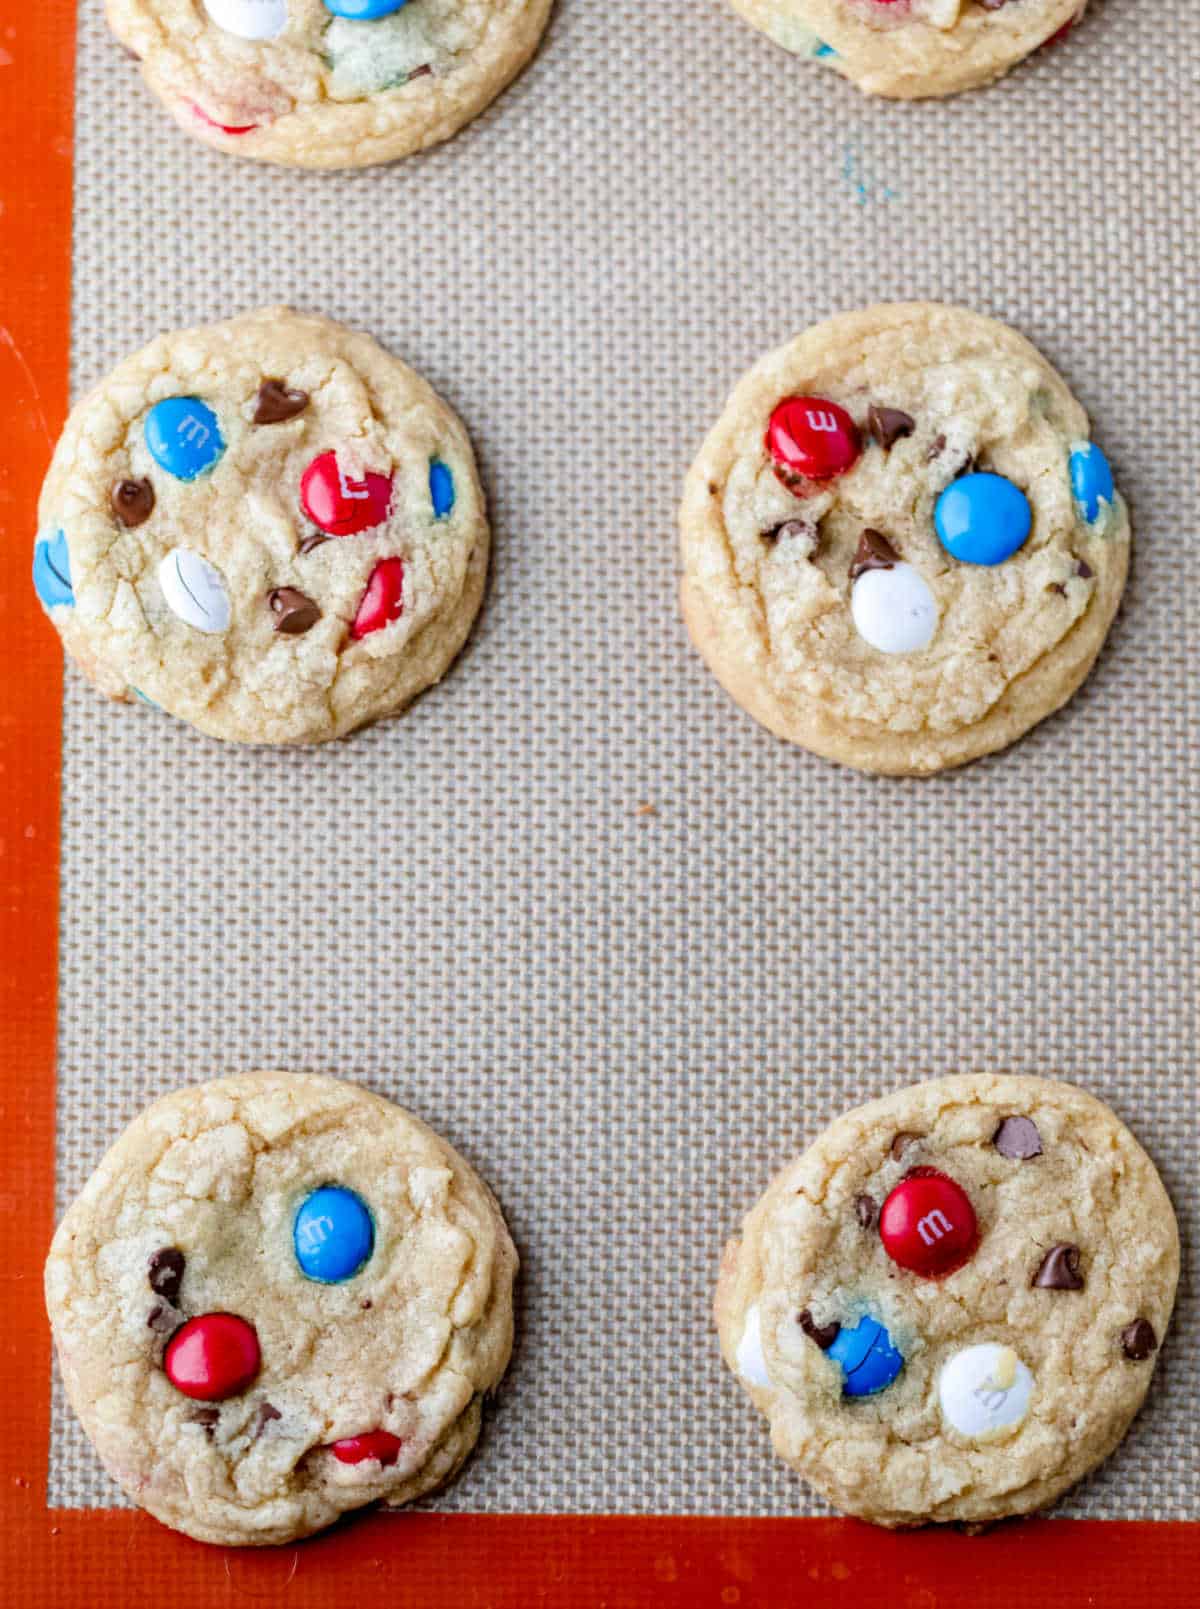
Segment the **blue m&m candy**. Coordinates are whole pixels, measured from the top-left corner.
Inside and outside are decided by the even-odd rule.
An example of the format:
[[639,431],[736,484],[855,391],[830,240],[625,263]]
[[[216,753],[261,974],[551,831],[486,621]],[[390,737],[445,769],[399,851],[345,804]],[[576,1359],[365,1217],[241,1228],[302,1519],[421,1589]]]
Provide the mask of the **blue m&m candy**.
[[1031,527],[1031,511],[1025,494],[1008,479],[992,473],[971,473],[951,482],[938,498],[934,513],[935,528],[941,543],[952,556],[963,562],[988,566],[997,565],[1012,556],[1027,540]]
[[448,465],[438,458],[430,461],[429,476],[429,489],[435,517],[439,519],[446,517],[453,509],[455,502],[455,490],[453,477]]
[[1069,460],[1069,471],[1073,495],[1085,521],[1092,524],[1102,515],[1105,505],[1111,509],[1115,496],[1115,485],[1109,464],[1102,450],[1093,443],[1081,443],[1072,449]]
[[375,20],[392,14],[401,9],[408,0],[324,0],[325,8],[334,15],[343,18],[354,20]]
[[371,1255],[374,1243],[374,1224],[367,1206],[355,1192],[340,1186],[326,1185],[312,1192],[301,1205],[294,1220],[293,1239],[296,1259],[306,1278],[323,1283],[335,1283],[347,1280],[359,1271]]
[[205,403],[194,397],[173,397],[159,402],[148,413],[144,426],[144,436],[148,450],[161,468],[181,481],[191,481],[212,468],[224,453],[225,445],[215,413]]
[[72,585],[68,547],[64,532],[59,528],[52,537],[39,539],[35,544],[33,566],[33,584],[38,597],[45,608],[51,609],[57,606],[73,606],[75,601]]
[[870,1316],[863,1316],[853,1328],[843,1327],[825,1354],[840,1364],[844,1375],[843,1392],[848,1396],[866,1396],[882,1390],[893,1382],[904,1366],[904,1359],[884,1326]]

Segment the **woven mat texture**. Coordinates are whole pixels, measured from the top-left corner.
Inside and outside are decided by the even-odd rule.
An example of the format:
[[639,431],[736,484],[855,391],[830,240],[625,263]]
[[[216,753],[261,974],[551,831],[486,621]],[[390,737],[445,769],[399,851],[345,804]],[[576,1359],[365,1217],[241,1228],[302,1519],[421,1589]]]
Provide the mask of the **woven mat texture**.
[[[781,1513],[822,1511],[770,1452],[764,1426],[721,1365],[708,1310],[721,1244],[776,1169],[844,1107],[927,1074],[992,1069],[1064,1075],[1114,1104],[1156,1159],[1179,1211],[1188,1253],[1177,1318],[1147,1407],[1117,1455],[1058,1509],[1064,1515],[1199,1518],[1197,1304],[1197,862],[1200,630],[1200,281],[1194,196],[1200,133],[1200,37],[1191,0],[1096,0],[1076,34],[989,90],[939,104],[872,104],[833,74],[789,59],[716,0],[561,0],[540,56],[513,89],[449,146],[389,169],[333,177],[264,170],[189,142],[151,100],[90,0],[80,10],[72,379],[77,392],[158,331],[281,300],[367,327],[443,390],[474,432],[494,514],[495,570],[476,638],[454,672],[403,721],[314,752],[252,752],[218,745],[155,713],[109,706],[68,675],[64,744],[58,1183],[64,1205],[142,1103],[183,1081],[264,1064],[357,1077],[420,1112],[466,1152],[498,1190],[524,1257],[519,1351],[477,1456],[439,1504],[450,1509]],[[1088,409],[1135,513],[1136,561],[1124,608],[1095,674],[1073,704],[1004,756],[930,783],[869,780],[779,744],[733,707],[689,649],[675,606],[675,514],[684,470],[733,383],[762,351],[828,313],[883,298],[952,299],[1013,322],[1057,364]],[[119,1499],[57,1396],[49,1494],[57,1505],[108,1505]]]

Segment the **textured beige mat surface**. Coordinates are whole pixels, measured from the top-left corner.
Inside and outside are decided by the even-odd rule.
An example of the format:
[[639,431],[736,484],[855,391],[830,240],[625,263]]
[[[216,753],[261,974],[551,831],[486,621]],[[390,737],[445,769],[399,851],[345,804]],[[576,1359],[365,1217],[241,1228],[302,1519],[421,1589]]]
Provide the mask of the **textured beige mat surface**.
[[[721,1243],[773,1171],[844,1106],[926,1074],[991,1068],[1063,1074],[1114,1103],[1158,1161],[1187,1240],[1185,1286],[1149,1404],[1120,1452],[1060,1513],[1200,1518],[1196,1038],[1198,898],[1200,303],[1194,197],[1200,130],[1200,39],[1189,0],[1096,0],[1077,35],[995,88],[945,104],[871,105],[838,78],[789,60],[715,0],[561,0],[542,54],[511,92],[451,146],[389,170],[321,178],[246,166],[189,142],[152,102],[87,0],[80,36],[73,379],[78,390],[158,330],[282,299],[367,326],[441,388],[475,433],[495,520],[494,578],[475,641],[455,671],[402,722],[309,754],[221,748],[155,713],[107,707],[71,674],[65,703],[58,1192],[65,1203],[135,1109],[180,1081],[261,1064],[357,1076],[417,1110],[462,1147],[498,1190],[525,1258],[519,1353],[478,1455],[442,1504],[452,1508],[813,1512],[803,1487],[771,1459],[763,1427],[721,1365],[707,1310]],[[1110,645],[1081,697],[1008,754],[937,782],[874,782],[783,747],[732,707],[688,648],[674,607],[674,515],[684,469],[732,384],[760,351],[829,311],[891,297],[947,297],[1009,319],[1043,348],[1084,402],[1135,512],[1136,569]],[[117,1501],[59,1398],[53,1425],[51,1500],[82,1505]]]

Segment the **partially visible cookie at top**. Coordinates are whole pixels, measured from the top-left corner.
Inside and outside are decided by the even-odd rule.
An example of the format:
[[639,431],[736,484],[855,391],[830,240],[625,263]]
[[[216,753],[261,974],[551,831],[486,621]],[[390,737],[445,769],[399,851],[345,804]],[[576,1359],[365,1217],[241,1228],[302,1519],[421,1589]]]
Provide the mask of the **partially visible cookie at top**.
[[839,1509],[888,1527],[937,1522],[985,1523],[1045,1507],[1108,1455],[1122,1438],[1147,1392],[1172,1311],[1180,1265],[1179,1234],[1170,1201],[1150,1158],[1109,1108],[1068,1083],[1028,1076],[957,1076],[914,1085],[841,1116],[773,1181],[725,1252],[714,1309],[725,1359],[769,1422],[775,1451]]
[[109,23],[118,37],[140,61],[145,80],[186,130],[222,150],[264,161],[311,168],[359,167],[390,161],[446,139],[481,112],[530,60],[546,25],[553,0],[106,0]]
[[731,0],[736,10],[792,54],[830,66],[869,94],[908,99],[946,96],[994,81],[1042,45],[1064,36],[1084,14],[1086,0]]
[[512,1289],[518,1260],[497,1204],[475,1171],[425,1123],[365,1089],[325,1076],[255,1072],[179,1089],[140,1113],[113,1145],[57,1229],[44,1272],[47,1306],[67,1394],[106,1468],[131,1499],[162,1521],[202,1541],[224,1544],[277,1544],[305,1536],[369,1502],[406,1503],[448,1481],[466,1459],[480,1431],[482,1401],[504,1375],[513,1336]]
[[470,443],[459,419],[422,378],[369,337],[324,319],[276,307],[206,327],[163,335],[125,362],[74,407],[54,454],[40,501],[32,580],[67,649],[99,689],[118,699],[143,698],[216,737],[254,743],[314,743],[397,713],[441,677],[459,652],[482,600],[490,544],[486,512]]
[[1003,748],[1068,700],[1093,665],[1116,611],[1126,578],[1130,546],[1129,514],[1083,411],[1054,369],[1023,337],[996,321],[950,305],[888,304],[831,318],[761,359],[736,388],[688,475],[682,509],[682,607],[693,641],[732,697],[775,733],[841,763],[892,775],[927,775]]

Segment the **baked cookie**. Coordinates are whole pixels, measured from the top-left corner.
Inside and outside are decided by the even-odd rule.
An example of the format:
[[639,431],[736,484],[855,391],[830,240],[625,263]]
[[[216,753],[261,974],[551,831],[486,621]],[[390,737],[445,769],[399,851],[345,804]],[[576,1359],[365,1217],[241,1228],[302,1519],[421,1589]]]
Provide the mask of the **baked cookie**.
[[407,1503],[453,1476],[479,1435],[482,1396],[498,1384],[510,1356],[516,1256],[498,1207],[474,1171],[427,1126],[381,1097],[329,1077],[253,1072],[179,1090],[144,1111],[118,1140],[61,1222],[46,1265],[47,1304],[67,1394],[107,1469],[131,1498],[163,1522],[204,1541],[226,1544],[277,1544],[301,1537],[370,1502]]
[[314,743],[399,712],[444,674],[462,646],[482,599],[489,546],[487,517],[470,444],[460,421],[420,377],[365,336],[324,319],[275,308],[195,330],[164,335],[121,365],[72,410],[42,490],[33,582],[68,651],[101,690],[120,700],[137,694],[214,736],[252,743]]
[[108,20],[115,34],[140,61],[145,80],[186,130],[220,149],[278,164],[321,169],[359,167],[390,161],[447,139],[479,113],[506,87],[532,56],[548,19],[552,0],[106,0]]
[[689,474],[682,509],[682,607],[693,640],[732,698],[775,733],[842,763],[892,775],[926,775],[1004,747],[1065,702],[1086,677],[1116,612],[1128,566],[1131,527],[1103,454],[1088,438],[1088,420],[1056,372],[1023,337],[991,319],[941,304],[894,304],[834,317],[760,360],[738,386]]
[[946,96],[994,81],[1043,44],[1065,35],[1084,14],[1086,0],[731,0],[736,9],[774,41],[795,54],[833,67],[869,94],[908,99]]
[[886,1526],[995,1520],[1045,1507],[1113,1450],[1143,1401],[1173,1305],[1181,1254],[1173,1209],[1151,1160],[1109,1108],[1069,1084],[1034,1077],[958,1076],[912,1086],[845,1114],[774,1180],[725,1253],[715,1300],[723,1355],[769,1421],[776,1452],[839,1509]]

